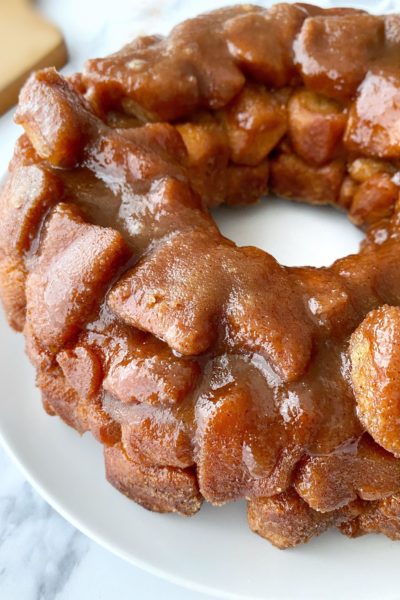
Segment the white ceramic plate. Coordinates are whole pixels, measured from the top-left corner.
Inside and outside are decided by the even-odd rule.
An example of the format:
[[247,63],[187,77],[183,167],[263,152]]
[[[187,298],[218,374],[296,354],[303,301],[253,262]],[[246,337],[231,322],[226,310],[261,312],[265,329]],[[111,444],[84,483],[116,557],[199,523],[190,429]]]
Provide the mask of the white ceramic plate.
[[[82,438],[58,419],[47,416],[42,409],[38,393],[34,386],[34,374],[24,354],[22,336],[12,333],[0,315],[0,373],[2,385],[0,408],[0,433],[5,446],[33,485],[52,506],[84,533],[128,561],[153,573],[193,589],[205,591],[220,597],[281,600],[394,600],[400,598],[399,583],[400,545],[389,541],[382,536],[371,536],[352,541],[333,532],[324,535],[305,546],[289,551],[279,551],[247,529],[244,503],[238,503],[219,508],[204,506],[200,513],[191,519],[170,515],[159,515],[148,512],[126,499],[105,482],[101,446],[87,434]],[[269,250],[286,264],[327,264],[333,259],[356,249],[360,235],[342,216],[331,209],[315,208],[275,201],[265,201],[258,206],[246,209],[220,210],[216,215],[224,233],[245,244],[252,242]]]
[[[90,537],[133,564],[179,584],[225,598],[284,600],[399,600],[400,543],[395,544],[380,536],[371,536],[351,541],[332,531],[302,547],[289,551],[278,551],[248,530],[243,502],[216,509],[205,505],[197,516],[188,519],[172,515],[159,515],[148,512],[123,497],[105,482],[101,447],[88,434],[82,438],[57,419],[48,417],[42,409],[38,392],[34,386],[34,373],[24,354],[22,337],[11,332],[0,310],[0,376],[2,384],[0,407],[0,435],[5,447],[40,494],[62,515]],[[342,216],[330,209],[314,208],[273,201],[248,209],[218,210],[217,217],[223,233],[241,244],[254,244],[269,251],[284,264],[328,264],[336,258],[356,250],[360,235]],[[106,0],[87,1],[84,6],[77,0],[71,0],[61,14],[76,64],[69,66],[73,70],[88,56],[102,54],[120,46],[125,34],[127,39],[144,32],[165,32],[175,23],[184,18],[229,2],[222,0],[134,0],[128,3],[118,0],[111,16]],[[397,0],[353,1],[353,5],[364,6],[377,12],[392,11],[398,8]],[[88,33],[94,3],[99,16],[107,10],[107,34],[96,37],[96,28]],[[77,9],[89,11],[90,19],[83,19],[81,28],[74,17]],[[323,5],[346,5],[348,0],[320,0]],[[49,10],[55,8],[54,17],[60,17],[61,5],[43,2]]]

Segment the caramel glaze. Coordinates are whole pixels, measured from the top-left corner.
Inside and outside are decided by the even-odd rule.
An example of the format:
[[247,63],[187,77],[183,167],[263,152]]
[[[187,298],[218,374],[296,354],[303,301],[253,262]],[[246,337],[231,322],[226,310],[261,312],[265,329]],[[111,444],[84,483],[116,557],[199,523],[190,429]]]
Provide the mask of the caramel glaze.
[[[246,5],[224,9],[181,23],[166,37],[141,37],[109,57],[89,61],[83,73],[66,80],[52,69],[33,74],[22,91],[16,121],[26,130],[16,148],[0,204],[0,292],[11,325],[25,333],[28,354],[36,368],[45,408],[82,432],[90,430],[105,447],[107,477],[120,490],[149,509],[193,514],[204,499],[217,505],[236,498],[248,498],[250,527],[280,547],[295,545],[334,525],[350,536],[376,530],[399,538],[400,445],[394,419],[396,409],[389,400],[377,426],[365,390],[365,378],[376,377],[378,394],[385,395],[387,377],[396,393],[398,369],[388,366],[395,352],[378,333],[397,331],[397,311],[385,305],[400,306],[400,246],[398,222],[400,79],[397,59],[400,48],[400,16],[377,17],[353,9],[324,9],[304,4],[280,4],[269,9]],[[271,191],[301,201],[332,204],[348,211],[350,218],[367,231],[360,253],[338,260],[329,268],[289,268],[279,265],[273,257],[253,247],[240,248],[220,234],[208,210],[215,204],[253,202],[266,192],[268,176]],[[379,350],[386,358],[380,371],[359,372],[366,353],[373,358]],[[390,421],[390,437],[381,433]]]

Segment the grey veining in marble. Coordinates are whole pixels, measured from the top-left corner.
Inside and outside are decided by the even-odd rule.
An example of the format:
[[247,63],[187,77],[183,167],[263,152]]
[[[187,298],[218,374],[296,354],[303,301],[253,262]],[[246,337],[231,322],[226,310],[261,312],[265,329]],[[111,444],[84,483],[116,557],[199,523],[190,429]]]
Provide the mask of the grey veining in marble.
[[0,446],[0,600],[7,600],[202,600],[206,600],[206,596],[182,589],[141,571],[109,553],[90,540],[62,518],[40,497],[24,479]]
[[28,483],[24,481],[9,461],[5,454],[0,452],[0,475],[1,479],[0,498],[0,598],[16,598],[45,600],[55,598],[60,594],[68,582],[73,571],[88,551],[90,544],[89,540],[72,527],[66,524],[64,520],[43,501]]

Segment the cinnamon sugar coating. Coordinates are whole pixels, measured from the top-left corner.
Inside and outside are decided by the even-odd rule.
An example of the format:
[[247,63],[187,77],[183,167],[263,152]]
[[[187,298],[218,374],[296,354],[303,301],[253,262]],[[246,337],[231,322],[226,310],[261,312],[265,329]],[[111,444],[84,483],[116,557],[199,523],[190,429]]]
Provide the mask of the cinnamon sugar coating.
[[[89,61],[81,73],[66,79],[50,68],[32,75],[21,92],[16,121],[23,127],[0,198],[0,294],[10,325],[25,334],[27,354],[35,367],[45,409],[82,433],[90,431],[104,446],[107,479],[121,492],[151,510],[194,514],[205,500],[216,504],[246,498],[250,528],[283,549],[303,542],[333,526],[350,536],[379,531],[396,540],[400,537],[400,460],[399,397],[400,299],[399,176],[400,146],[398,97],[400,88],[398,14],[381,17],[350,9],[324,9],[305,4],[279,4],[269,9],[248,5],[219,10],[179,24],[168,37],[142,36],[111,56]],[[367,232],[359,252],[324,268],[281,266],[271,255],[252,247],[239,247],[221,235],[209,211],[214,205],[255,202],[268,190],[295,200],[336,206]]]

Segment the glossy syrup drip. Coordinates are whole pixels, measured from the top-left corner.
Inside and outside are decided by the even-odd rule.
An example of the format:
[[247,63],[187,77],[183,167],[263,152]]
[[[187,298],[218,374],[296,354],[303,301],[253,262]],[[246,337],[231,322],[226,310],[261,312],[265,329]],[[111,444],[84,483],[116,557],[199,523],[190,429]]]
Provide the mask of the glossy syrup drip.
[[[357,415],[348,345],[350,336],[370,311],[385,304],[400,305],[400,279],[397,205],[400,144],[395,128],[400,80],[396,65],[398,16],[376,17],[351,9],[324,10],[306,5],[279,5],[267,10],[246,5],[205,15],[176,27],[168,38],[140,38],[113,56],[89,62],[83,74],[66,80],[50,69],[32,76],[22,92],[17,120],[25,129],[14,156],[2,198],[0,291],[13,326],[24,328],[29,356],[36,366],[46,408],[81,431],[90,430],[106,447],[107,476],[121,490],[149,508],[193,513],[204,498],[217,504],[240,497],[251,499],[252,527],[282,546],[305,539],[280,542],[258,522],[260,516],[279,509],[281,500],[260,506],[258,499],[287,493],[286,504],[306,512],[312,526],[326,527],[382,508],[372,503],[398,491],[398,460],[370,439]],[[348,211],[351,218],[368,231],[360,252],[321,269],[281,267],[273,257],[253,247],[239,248],[220,234],[207,209],[215,204],[254,201],[266,191],[268,175],[272,191],[316,203],[329,202]],[[302,502],[316,511],[346,511],[322,521],[309,515]],[[359,497],[360,506],[348,508]]]

